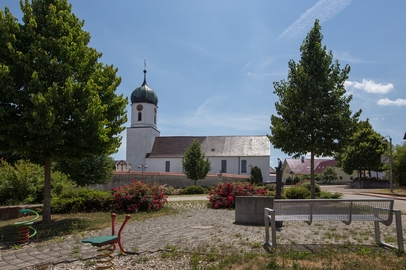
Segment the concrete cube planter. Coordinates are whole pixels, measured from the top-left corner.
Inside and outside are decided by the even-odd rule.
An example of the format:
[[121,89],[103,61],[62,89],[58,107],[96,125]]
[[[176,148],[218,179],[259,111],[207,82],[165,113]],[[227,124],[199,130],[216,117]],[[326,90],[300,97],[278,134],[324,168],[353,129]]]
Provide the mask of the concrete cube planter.
[[273,209],[274,197],[272,196],[235,196],[235,223],[239,224],[260,225],[264,225],[264,209],[265,207]]

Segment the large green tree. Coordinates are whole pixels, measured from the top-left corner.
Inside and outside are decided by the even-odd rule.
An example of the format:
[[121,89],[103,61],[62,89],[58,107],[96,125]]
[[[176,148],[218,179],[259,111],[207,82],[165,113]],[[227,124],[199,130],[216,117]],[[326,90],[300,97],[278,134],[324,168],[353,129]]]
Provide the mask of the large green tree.
[[301,58],[297,64],[294,60],[290,60],[288,65],[289,69],[287,80],[282,80],[274,83],[274,93],[279,97],[279,101],[274,104],[278,115],[271,115],[271,132],[269,138],[274,147],[280,149],[284,152],[295,157],[311,153],[311,197],[315,199],[314,162],[315,156],[330,156],[335,152],[340,151],[347,143],[348,139],[352,133],[361,111],[352,114],[350,107],[351,95],[346,96],[344,84],[351,69],[347,64],[342,70],[337,59],[333,64],[333,55],[331,51],[327,52],[326,46],[322,46],[322,39],[321,28],[317,19],[313,27],[307,35],[300,48]]
[[211,165],[210,161],[206,158],[204,153],[202,152],[200,143],[198,140],[194,140],[186,151],[184,156],[183,169],[187,178],[194,181],[194,185],[196,186],[196,181],[205,178],[211,169]]
[[64,160],[58,161],[54,167],[54,169],[62,172],[65,174],[69,175],[70,179],[80,186],[84,186],[96,184],[103,184],[111,181],[114,169],[114,162],[112,158],[108,156],[95,156],[97,157],[84,158],[80,160]]
[[0,150],[7,152],[16,152],[29,159],[45,166],[43,223],[51,222],[51,160],[76,159],[98,155],[115,153],[121,142],[120,132],[124,130],[123,124],[127,121],[125,107],[128,100],[115,92],[122,79],[116,75],[117,69],[110,65],[105,65],[98,61],[102,54],[89,46],[90,34],[82,29],[84,22],[78,19],[72,12],[72,8],[67,0],[28,0],[19,2],[23,13],[22,24],[16,19],[6,6],[0,13]]
[[382,143],[382,135],[374,131],[368,120],[365,121],[360,121],[355,132],[352,134],[350,143],[340,151],[340,153],[336,154],[336,158],[339,162],[339,165],[345,173],[352,174],[354,170],[357,170],[361,179],[363,171],[380,171],[382,167],[380,163],[380,157],[384,152],[384,146]]

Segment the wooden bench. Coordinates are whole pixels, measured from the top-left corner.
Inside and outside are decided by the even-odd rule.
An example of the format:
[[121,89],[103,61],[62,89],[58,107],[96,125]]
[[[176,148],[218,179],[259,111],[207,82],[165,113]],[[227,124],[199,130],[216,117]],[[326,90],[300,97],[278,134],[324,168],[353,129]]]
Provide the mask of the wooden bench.
[[[276,248],[276,221],[303,221],[310,225],[315,221],[341,221],[348,225],[353,221],[373,221],[375,226],[375,239],[377,244],[397,249],[403,252],[404,248],[401,215],[401,211],[393,209],[394,203],[394,199],[304,199],[291,199],[287,200],[274,200],[274,209],[264,208],[265,228],[265,244]],[[379,224],[381,223],[387,226],[391,225],[393,220],[393,213],[395,216],[397,239],[397,247],[391,245],[381,241]],[[271,226],[271,240],[269,230]]]

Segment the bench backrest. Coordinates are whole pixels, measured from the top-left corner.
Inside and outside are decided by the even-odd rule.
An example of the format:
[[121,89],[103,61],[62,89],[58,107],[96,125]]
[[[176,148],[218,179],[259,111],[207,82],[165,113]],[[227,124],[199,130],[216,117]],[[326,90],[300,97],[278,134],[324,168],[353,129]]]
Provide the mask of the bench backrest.
[[303,199],[293,199],[289,200],[275,200],[274,202],[275,220],[280,221],[299,220],[306,221],[310,224],[314,220],[340,220],[348,224],[352,221],[379,221],[383,223],[391,223],[394,200],[392,199]]

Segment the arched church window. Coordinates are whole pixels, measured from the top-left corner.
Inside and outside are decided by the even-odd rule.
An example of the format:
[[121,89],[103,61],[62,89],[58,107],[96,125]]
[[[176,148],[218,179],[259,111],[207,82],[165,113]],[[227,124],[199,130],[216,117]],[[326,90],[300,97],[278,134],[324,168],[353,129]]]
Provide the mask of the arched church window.
[[156,113],[154,116],[154,124],[156,124]]
[[138,121],[142,121],[142,113],[140,112],[138,112]]

